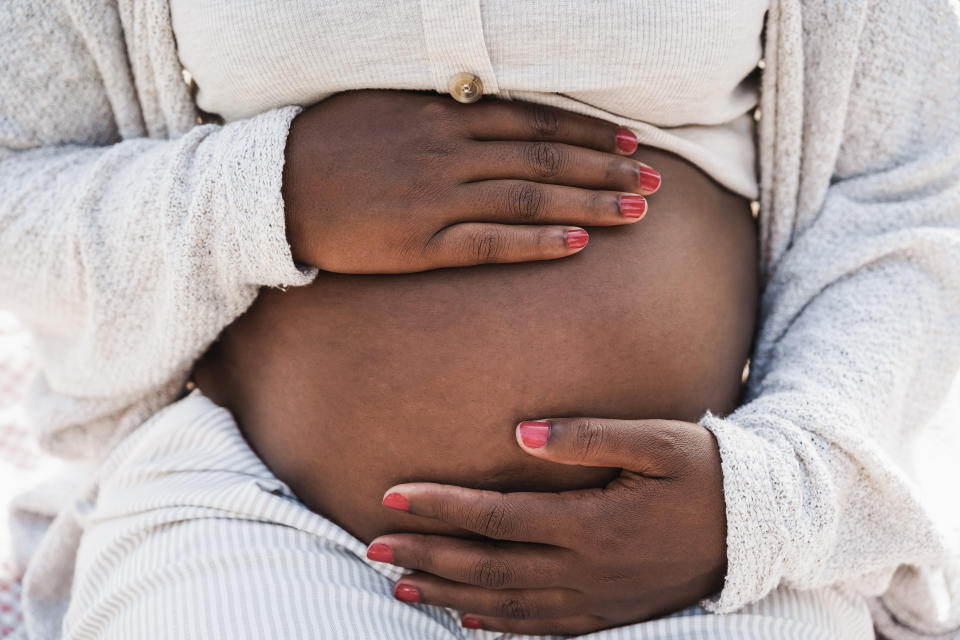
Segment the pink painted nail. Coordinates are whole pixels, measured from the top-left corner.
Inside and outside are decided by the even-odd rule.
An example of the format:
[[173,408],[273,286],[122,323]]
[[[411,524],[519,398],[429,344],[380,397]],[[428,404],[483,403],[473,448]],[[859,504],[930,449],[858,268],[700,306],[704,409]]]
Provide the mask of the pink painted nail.
[[418,603],[422,601],[421,595],[418,589],[411,585],[399,583],[395,586],[394,592],[394,596],[401,601],[413,603]]
[[393,563],[394,558],[392,550],[386,544],[380,543],[373,543],[368,549],[366,555],[368,559],[379,562],[388,563]]
[[643,217],[647,209],[647,201],[643,196],[637,195],[622,195],[619,200],[619,206],[621,214],[626,217],[639,219]]
[[390,493],[383,498],[382,504],[387,507],[402,511],[409,511],[410,509],[409,502],[405,496],[397,493]]
[[462,618],[461,623],[462,627],[470,629],[483,629],[483,627],[479,620],[472,616],[466,615]]
[[564,232],[565,242],[568,249],[579,249],[585,246],[589,240],[589,235],[585,230],[579,229],[571,229]]
[[662,181],[661,174],[657,171],[651,168],[643,166],[639,166],[639,182],[641,190],[651,193],[656,191],[659,187]]
[[539,448],[546,444],[550,436],[551,426],[549,422],[545,421],[524,421],[519,424],[518,429],[521,439],[524,445],[530,448]]
[[638,147],[638,140],[635,134],[629,130],[621,128],[618,131],[616,135],[616,143],[619,150],[625,154],[632,154]]

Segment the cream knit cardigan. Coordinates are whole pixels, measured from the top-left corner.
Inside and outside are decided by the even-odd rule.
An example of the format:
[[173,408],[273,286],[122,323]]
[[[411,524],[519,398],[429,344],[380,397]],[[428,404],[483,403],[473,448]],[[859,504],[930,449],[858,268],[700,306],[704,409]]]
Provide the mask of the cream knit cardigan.
[[[878,626],[895,637],[952,637],[960,625],[960,554],[957,537],[918,488],[913,447],[926,435],[960,362],[960,7],[957,0],[773,0],[768,18],[760,132],[762,309],[746,404],[727,418],[703,417],[721,445],[727,507],[729,572],[723,592],[708,605],[723,613],[760,598],[780,583],[804,589],[838,582],[871,598]],[[31,404],[40,439],[63,456],[96,456],[177,395],[199,353],[254,299],[260,286],[305,285],[313,274],[294,267],[286,240],[280,189],[285,137],[297,107],[281,108],[223,126],[197,124],[197,111],[181,75],[166,0],[7,0],[0,22],[0,305],[16,311],[35,334],[42,370]],[[47,565],[27,578],[52,593],[68,588],[72,566]]]

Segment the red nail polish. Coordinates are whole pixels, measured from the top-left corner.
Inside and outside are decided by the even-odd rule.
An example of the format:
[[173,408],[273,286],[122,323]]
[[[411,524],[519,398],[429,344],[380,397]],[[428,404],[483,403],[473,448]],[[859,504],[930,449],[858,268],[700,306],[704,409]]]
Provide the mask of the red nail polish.
[[524,421],[519,424],[518,429],[521,439],[524,445],[530,448],[539,448],[546,444],[550,436],[551,426],[549,422],[543,421]]
[[399,583],[395,586],[394,593],[395,598],[405,602],[416,603],[422,602],[421,595],[418,589],[410,585]]
[[656,191],[659,187],[661,183],[661,174],[657,171],[649,167],[639,166],[639,183],[642,190],[651,193]]
[[619,129],[616,135],[616,143],[618,148],[622,153],[631,154],[638,148],[638,139],[634,133],[627,129]]
[[579,229],[571,229],[564,232],[565,243],[568,249],[578,249],[586,246],[589,240],[589,235],[585,230]]
[[379,562],[392,563],[394,559],[393,552],[386,544],[380,543],[373,543],[368,549],[366,555],[368,559]]
[[394,509],[408,512],[410,509],[409,503],[406,497],[397,493],[390,493],[384,497],[382,503],[383,505]]
[[621,214],[626,217],[633,218],[642,218],[646,212],[647,208],[647,201],[643,196],[637,195],[622,195],[619,200],[619,206]]
[[483,627],[479,620],[471,616],[467,615],[462,618],[461,623],[462,627],[470,629],[483,629]]

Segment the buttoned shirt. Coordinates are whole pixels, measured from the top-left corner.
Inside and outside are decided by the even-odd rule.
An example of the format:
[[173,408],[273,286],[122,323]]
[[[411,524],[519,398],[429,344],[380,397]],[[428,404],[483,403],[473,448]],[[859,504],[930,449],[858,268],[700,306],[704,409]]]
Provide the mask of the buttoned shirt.
[[624,2],[588,2],[564,0],[426,0],[333,2],[317,0],[269,6],[252,1],[172,0],[171,11],[180,59],[197,84],[197,105],[232,122],[286,104],[309,105],[340,91],[369,88],[433,90],[466,102],[484,95],[549,104],[609,120],[634,130],[641,143],[671,151],[689,160],[726,187],[746,197],[756,198],[754,116],[758,92],[755,71],[761,58],[761,33],[768,0]]

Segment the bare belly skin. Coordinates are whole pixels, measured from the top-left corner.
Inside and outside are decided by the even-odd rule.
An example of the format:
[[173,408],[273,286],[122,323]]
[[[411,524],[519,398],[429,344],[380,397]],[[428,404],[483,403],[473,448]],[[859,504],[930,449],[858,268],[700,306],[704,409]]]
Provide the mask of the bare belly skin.
[[200,389],[233,412],[251,446],[308,507],[329,517],[363,541],[390,531],[451,532],[445,526],[380,506],[382,494],[396,482],[431,481],[500,490],[560,490],[602,485],[616,470],[556,465],[524,455],[514,440],[514,427],[520,420],[564,416],[698,420],[707,409],[723,414],[735,408],[753,331],[757,289],[756,230],[746,201],[718,186],[690,164],[667,153],[641,148],[635,156],[662,171],[663,187],[650,200],[650,213],[635,226],[590,230],[590,243],[583,253],[559,261],[478,267],[396,276],[348,276],[322,273],[312,286],[287,291],[265,290],[250,311],[230,326],[195,371]]

